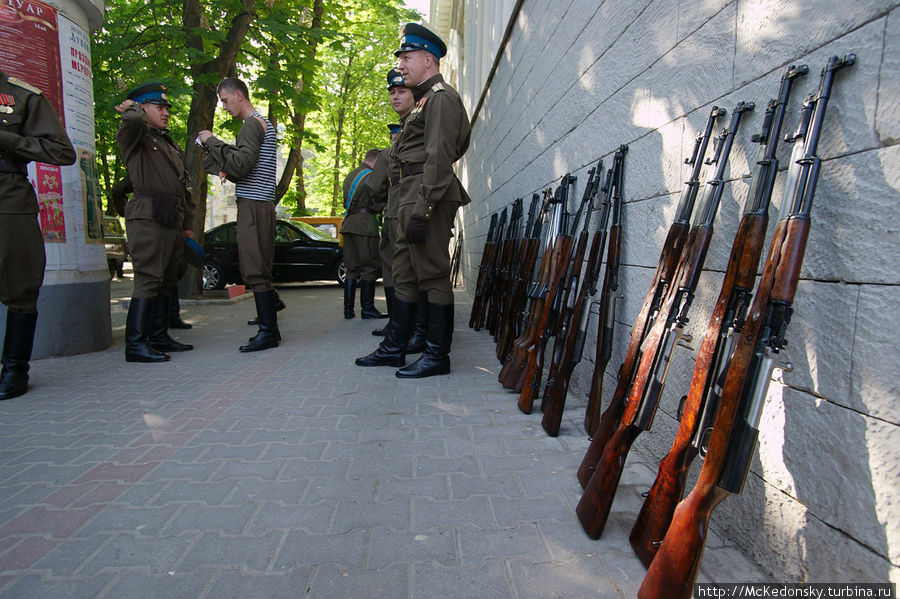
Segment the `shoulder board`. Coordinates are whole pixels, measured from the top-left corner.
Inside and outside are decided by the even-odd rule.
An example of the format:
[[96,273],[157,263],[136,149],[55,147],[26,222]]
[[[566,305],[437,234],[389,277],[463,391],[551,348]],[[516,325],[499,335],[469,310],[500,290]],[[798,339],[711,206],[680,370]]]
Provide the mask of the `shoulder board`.
[[431,87],[431,91],[434,92],[444,91],[444,87],[443,83],[439,82],[437,83],[436,83]]
[[9,83],[15,85],[33,93],[38,95],[43,94],[41,90],[17,78],[13,77],[9,77],[8,80]]

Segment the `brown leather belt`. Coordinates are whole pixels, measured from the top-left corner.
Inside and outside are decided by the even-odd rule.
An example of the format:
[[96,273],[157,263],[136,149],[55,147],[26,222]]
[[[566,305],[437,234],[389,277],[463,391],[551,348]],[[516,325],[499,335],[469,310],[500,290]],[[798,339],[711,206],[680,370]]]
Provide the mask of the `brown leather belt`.
[[356,208],[351,208],[348,214],[352,215],[359,214],[372,214],[374,213],[366,208],[358,207],[354,207]]
[[401,166],[401,178],[420,174],[424,172],[425,162],[421,162],[419,163],[408,163]]

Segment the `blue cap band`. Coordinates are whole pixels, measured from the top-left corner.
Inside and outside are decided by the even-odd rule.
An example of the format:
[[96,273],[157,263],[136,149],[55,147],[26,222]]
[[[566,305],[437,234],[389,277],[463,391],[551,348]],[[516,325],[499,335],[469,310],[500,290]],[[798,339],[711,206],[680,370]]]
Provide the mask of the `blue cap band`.
[[402,129],[402,125],[398,124],[390,124],[386,126],[389,128],[391,134],[399,133]]
[[414,35],[406,34],[400,41],[401,48],[396,52],[402,52],[421,49],[430,52],[438,58],[441,58],[441,50],[436,44],[422,37]]
[[134,98],[134,101],[138,103],[147,103],[170,104],[165,94],[159,91],[155,91],[142,94]]

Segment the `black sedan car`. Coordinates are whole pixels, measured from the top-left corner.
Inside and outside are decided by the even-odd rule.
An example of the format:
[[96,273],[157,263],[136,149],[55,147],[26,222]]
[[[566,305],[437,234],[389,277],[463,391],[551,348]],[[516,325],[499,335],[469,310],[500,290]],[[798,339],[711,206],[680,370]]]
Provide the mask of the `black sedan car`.
[[[345,286],[345,273],[342,249],[337,241],[332,240],[330,236],[305,223],[276,220],[275,254],[273,273],[275,282],[288,282],[322,280],[333,280]],[[203,289],[223,289],[227,283],[241,283],[236,236],[236,222],[229,222],[205,232],[204,248],[206,255],[203,264]]]

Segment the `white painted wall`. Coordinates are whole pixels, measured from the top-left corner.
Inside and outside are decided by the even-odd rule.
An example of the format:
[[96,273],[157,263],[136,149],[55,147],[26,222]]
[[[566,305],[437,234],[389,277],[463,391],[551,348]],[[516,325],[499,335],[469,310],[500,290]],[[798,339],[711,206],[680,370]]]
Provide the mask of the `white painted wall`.
[[[900,415],[898,411],[900,240],[897,212],[900,181],[900,2],[893,0],[836,1],[760,0],[525,0],[474,126],[469,150],[457,169],[464,174],[473,203],[461,211],[466,286],[471,291],[491,212],[557,183],[570,170],[579,177],[576,193],[580,198],[590,165],[628,143],[623,265],[615,352],[607,370],[604,397],[612,395],[631,326],[641,305],[688,170],[683,163],[713,104],[730,109],[739,101],[755,101],[758,110],[743,122],[733,151],[713,242],[693,308],[690,329],[698,346],[715,300],[746,194],[755,146],[749,138],[760,129],[765,104],[777,91],[781,74],[789,64],[807,63],[811,73],[796,85],[783,132],[794,130],[803,96],[816,88],[820,69],[831,55],[857,54],[857,65],[838,74],[818,153],[824,160],[812,215],[812,227],[784,358],[794,365],[791,372],[776,369],[763,419],[760,446],[744,495],[727,499],[715,512],[712,527],[741,546],[778,581],[900,581]],[[678,348],[654,429],[637,440],[633,449],[659,460],[668,450],[677,429],[674,410],[690,379],[696,351]],[[473,78],[459,82],[471,113],[481,92],[472,90],[495,55],[471,56],[507,24],[493,21],[489,3],[470,0],[466,4],[465,56],[477,63],[475,69],[457,69]],[[570,405],[582,402],[591,380],[593,350],[590,344],[569,394]],[[780,174],[769,217],[774,224],[781,201],[784,173]],[[783,166],[789,161],[790,147],[783,143],[778,154]]]

